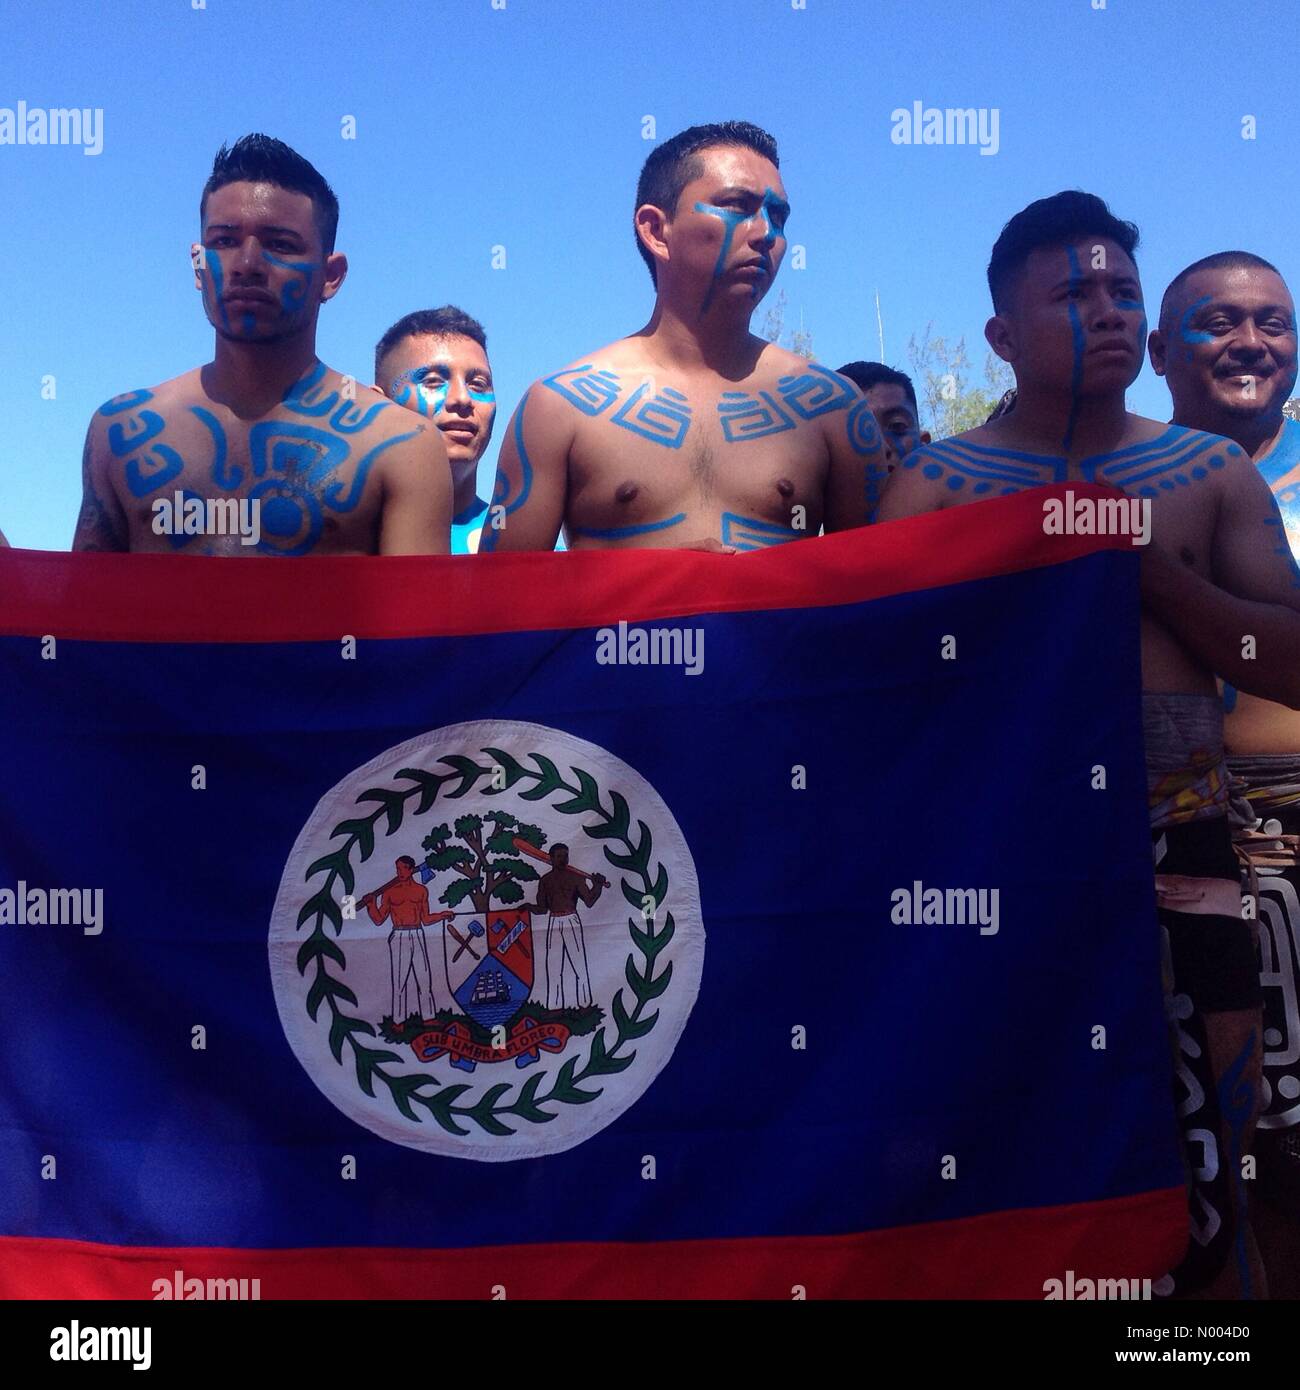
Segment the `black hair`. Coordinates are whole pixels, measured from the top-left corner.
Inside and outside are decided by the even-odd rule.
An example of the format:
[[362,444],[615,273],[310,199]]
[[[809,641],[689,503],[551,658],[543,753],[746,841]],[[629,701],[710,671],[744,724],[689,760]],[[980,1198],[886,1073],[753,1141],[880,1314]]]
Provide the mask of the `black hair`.
[[903,389],[911,403],[914,415],[918,414],[918,403],[912,380],[907,374],[877,362],[853,361],[837,369],[838,373],[855,382],[864,392],[878,385],[895,385]]
[[1116,242],[1132,259],[1141,234],[1135,224],[1116,218],[1101,198],[1079,190],[1067,190],[1032,203],[1013,216],[1004,226],[994,245],[987,273],[995,313],[1001,313],[1006,305],[1011,281],[1024,267],[1031,252],[1039,248],[1070,243],[1087,236],[1105,237]]
[[[701,175],[702,168],[697,156],[702,149],[719,146],[743,147],[755,151],[780,168],[776,141],[769,133],[757,126],[745,121],[726,121],[689,127],[656,147],[646,159],[638,180],[634,210],[648,204],[658,207],[672,217],[684,186]],[[654,258],[644,245],[634,226],[637,249],[649,269],[653,281],[657,286],[657,274]]]
[[404,863],[409,865],[413,870],[416,866],[416,862],[414,858],[408,855],[398,856],[396,863]]
[[219,188],[236,181],[260,182],[309,196],[313,201],[317,228],[325,256],[334,251],[339,211],[337,198],[327,182],[312,164],[283,142],[260,133],[252,133],[241,137],[231,148],[223,144],[214,160],[212,171],[203,189],[200,204],[200,217],[202,221],[208,196]]
[[1245,251],[1236,250],[1217,253],[1205,257],[1186,267],[1176,275],[1167,288],[1161,302],[1159,323],[1162,330],[1167,331],[1170,326],[1167,320],[1172,315],[1175,291],[1192,275],[1202,270],[1241,268],[1245,267],[1265,270],[1281,276],[1276,266],[1259,256]]
[[486,332],[480,323],[455,305],[445,305],[438,308],[414,311],[401,318],[384,333],[375,348],[375,376],[378,381],[382,359],[408,337],[422,335],[448,336],[453,335],[464,336],[473,340],[487,352]]

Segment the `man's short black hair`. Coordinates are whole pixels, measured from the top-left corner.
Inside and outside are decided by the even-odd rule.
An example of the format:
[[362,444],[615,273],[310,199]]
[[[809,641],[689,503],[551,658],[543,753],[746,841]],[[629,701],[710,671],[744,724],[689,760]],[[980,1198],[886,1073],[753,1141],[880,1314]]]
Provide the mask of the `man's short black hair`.
[[875,386],[888,384],[901,387],[910,401],[914,416],[918,415],[918,403],[912,380],[907,374],[877,362],[853,361],[837,369],[839,374],[855,382],[864,392]]
[[[635,209],[647,204],[660,208],[670,216],[675,212],[682,190],[703,171],[697,155],[702,149],[719,146],[745,147],[757,152],[779,168],[779,159],[776,141],[769,133],[757,126],[745,121],[728,121],[689,127],[656,147],[645,160],[637,185]],[[649,269],[653,282],[658,285],[654,258],[644,245],[634,226],[637,249]]]
[[428,335],[443,336],[458,335],[470,338],[487,351],[486,331],[479,322],[454,305],[445,305],[438,308],[414,311],[401,318],[384,333],[375,348],[375,378],[378,383],[382,359],[408,337]]
[[1165,292],[1161,303],[1159,324],[1163,331],[1169,331],[1174,305],[1175,291],[1192,275],[1202,270],[1245,268],[1263,269],[1282,277],[1276,266],[1259,256],[1245,251],[1235,250],[1216,253],[1196,261],[1179,272],[1170,283]]
[[201,195],[200,216],[202,221],[208,195],[220,188],[237,181],[261,182],[308,196],[313,200],[317,228],[325,256],[333,253],[337,229],[339,208],[336,196],[325,179],[312,164],[283,142],[260,133],[252,133],[241,137],[231,148],[223,144],[215,157],[212,170]]
[[562,850],[567,854],[569,848],[567,844],[560,842],[552,843],[549,853],[553,856],[557,851]]
[[408,855],[398,856],[396,862],[400,864],[406,864],[414,870],[416,866],[416,862],[414,858]]
[[1088,236],[1107,238],[1116,242],[1132,259],[1141,234],[1135,224],[1116,218],[1101,197],[1078,190],[1067,190],[1032,203],[1013,216],[1004,226],[994,246],[987,272],[995,313],[1001,313],[1006,305],[1011,282],[1024,267],[1031,252],[1039,248],[1067,244]]

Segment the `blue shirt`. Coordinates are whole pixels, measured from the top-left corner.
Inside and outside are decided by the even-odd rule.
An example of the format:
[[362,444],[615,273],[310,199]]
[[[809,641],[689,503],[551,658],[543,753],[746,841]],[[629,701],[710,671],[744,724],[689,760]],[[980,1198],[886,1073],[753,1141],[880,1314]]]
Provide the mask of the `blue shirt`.
[[472,504],[452,519],[451,530],[451,554],[469,554],[477,552],[483,523],[482,518],[489,504],[476,496]]

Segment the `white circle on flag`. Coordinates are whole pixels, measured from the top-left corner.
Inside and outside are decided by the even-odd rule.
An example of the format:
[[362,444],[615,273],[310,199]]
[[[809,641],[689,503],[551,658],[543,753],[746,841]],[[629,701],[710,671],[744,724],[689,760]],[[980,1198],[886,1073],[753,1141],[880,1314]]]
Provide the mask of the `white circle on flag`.
[[269,959],[277,1008],[287,1040],[312,1081],[342,1113],[384,1139],[425,1151],[483,1161],[523,1159],[568,1150],[612,1123],[642,1095],[672,1056],[698,994],[706,943],[694,862],[676,819],[646,778],[605,749],[557,729],[519,721],[476,721],[437,728],[382,753],[325,792],[298,835],[284,869],[270,924]]

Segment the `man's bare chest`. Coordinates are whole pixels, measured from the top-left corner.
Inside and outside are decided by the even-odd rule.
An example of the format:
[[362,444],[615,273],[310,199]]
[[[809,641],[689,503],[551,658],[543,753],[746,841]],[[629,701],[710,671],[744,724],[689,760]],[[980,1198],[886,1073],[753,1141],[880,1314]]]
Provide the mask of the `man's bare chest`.
[[[369,485],[378,459],[400,437],[387,430],[381,436],[372,425],[388,403],[339,402],[317,418],[286,406],[250,423],[208,400],[160,400],[138,391],[109,416],[106,435],[114,487],[133,528],[157,532],[163,501],[174,511],[193,499],[257,503],[263,544],[258,549],[302,555],[355,522],[368,525],[378,491]],[[187,544],[184,531],[168,531],[177,545]]]

